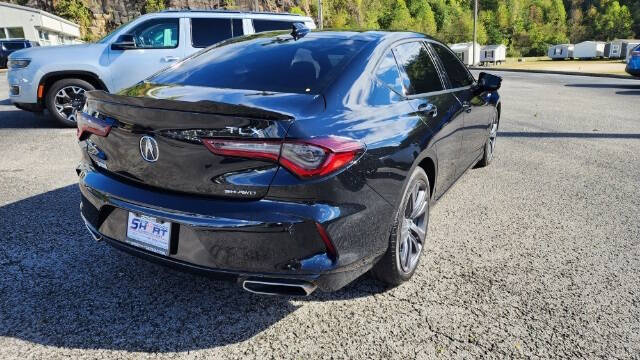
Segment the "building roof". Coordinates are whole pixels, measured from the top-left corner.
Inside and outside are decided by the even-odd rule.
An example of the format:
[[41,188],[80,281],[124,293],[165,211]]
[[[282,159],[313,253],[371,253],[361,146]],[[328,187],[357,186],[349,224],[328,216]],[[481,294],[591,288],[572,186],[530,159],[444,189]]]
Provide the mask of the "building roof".
[[507,47],[503,44],[493,44],[491,45],[486,45],[482,46],[482,49],[491,50],[496,49],[502,47]]
[[[473,46],[473,42],[466,42],[464,43],[460,43],[450,44],[449,47],[453,50],[457,49],[460,50],[464,50],[469,48]],[[477,42],[476,44],[478,47],[478,49],[480,45]]]
[[601,41],[585,41],[581,42],[575,45],[584,44],[590,43],[601,44],[605,44],[605,42]]
[[50,13],[43,10],[33,8],[5,2],[0,2],[0,7],[8,7],[20,10],[27,11],[39,14],[39,15],[46,16],[75,27],[80,27],[79,25],[68,20],[58,16]]
[[621,43],[628,42],[640,42],[640,39],[615,39],[611,41],[610,42],[610,43],[617,42],[623,42]]

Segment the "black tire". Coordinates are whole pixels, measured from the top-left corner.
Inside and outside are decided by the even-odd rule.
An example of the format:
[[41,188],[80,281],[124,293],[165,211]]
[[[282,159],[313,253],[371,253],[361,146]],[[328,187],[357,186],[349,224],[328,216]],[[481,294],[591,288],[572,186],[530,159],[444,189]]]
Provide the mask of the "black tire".
[[483,157],[476,166],[476,168],[480,168],[488,166],[492,161],[494,157],[495,153],[495,147],[497,139],[497,133],[499,125],[499,115],[496,116],[491,124],[490,131],[489,135],[485,144]]
[[[411,175],[403,192],[402,200],[397,211],[392,230],[389,239],[389,245],[387,251],[371,271],[372,275],[379,280],[391,286],[396,286],[409,280],[413,275],[419,264],[419,260],[427,238],[430,201],[430,186],[428,178],[426,174],[422,168],[417,167]],[[409,202],[415,203],[415,198],[420,198],[414,191],[417,186],[424,191],[425,201],[424,219],[418,223],[424,232],[420,248],[408,269],[403,267],[403,260],[401,260],[403,240],[403,224],[407,221],[406,216],[410,205]],[[411,247],[406,251],[411,251],[415,247]],[[417,233],[409,231],[412,235]],[[412,252],[410,256],[415,256]]]
[[[45,104],[52,117],[60,124],[66,127],[75,127],[76,123],[72,115],[64,116],[61,115],[56,108],[56,96],[62,89],[82,89],[82,92],[94,90],[96,88],[89,83],[83,80],[75,78],[69,78],[56,81],[47,91],[45,98]],[[74,90],[70,90],[69,103],[73,105],[74,109],[80,106],[84,103],[84,95],[80,96],[79,94],[71,94]],[[65,107],[65,111],[73,111],[69,108]]]

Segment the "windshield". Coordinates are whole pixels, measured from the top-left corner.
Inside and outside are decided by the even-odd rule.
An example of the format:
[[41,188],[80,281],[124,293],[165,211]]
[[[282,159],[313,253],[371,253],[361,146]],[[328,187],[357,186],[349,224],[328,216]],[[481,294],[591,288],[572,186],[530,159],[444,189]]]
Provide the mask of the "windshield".
[[121,29],[130,23],[132,21],[129,21],[119,26],[110,33],[105,36],[96,42],[99,43],[106,43],[110,41],[119,31]]
[[171,84],[277,92],[317,94],[334,79],[367,42],[343,37],[332,37],[318,33],[309,35],[296,41],[285,32],[280,32],[280,37],[270,33],[231,40],[206,50],[176,66],[161,72],[148,79],[150,83]]

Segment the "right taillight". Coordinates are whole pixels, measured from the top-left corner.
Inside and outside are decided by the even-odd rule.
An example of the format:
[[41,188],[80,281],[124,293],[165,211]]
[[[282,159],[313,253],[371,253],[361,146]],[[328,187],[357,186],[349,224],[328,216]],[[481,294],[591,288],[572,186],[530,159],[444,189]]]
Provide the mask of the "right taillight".
[[84,140],[91,134],[93,134],[104,137],[108,135],[115,121],[111,118],[101,116],[98,114],[91,115],[83,111],[76,111],[77,134],[78,140]]
[[347,166],[359,157],[365,149],[364,145],[359,141],[342,137],[321,137],[317,138],[284,140],[246,140],[224,139],[202,139],[205,146],[212,152],[219,155],[276,161],[300,178],[309,178],[326,176]]

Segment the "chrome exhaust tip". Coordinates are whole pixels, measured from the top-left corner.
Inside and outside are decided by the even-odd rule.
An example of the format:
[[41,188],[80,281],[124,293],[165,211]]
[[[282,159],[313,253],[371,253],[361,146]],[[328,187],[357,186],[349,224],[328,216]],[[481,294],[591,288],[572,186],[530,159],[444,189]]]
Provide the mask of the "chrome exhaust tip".
[[266,295],[295,296],[309,296],[317,287],[317,286],[309,282],[293,280],[288,280],[270,279],[264,278],[266,279],[246,279],[242,281],[242,285],[243,289],[249,292],[257,294]]
[[84,224],[86,228],[89,232],[94,240],[98,242],[99,242],[103,239],[101,234],[92,228],[92,226],[90,226],[88,222],[82,213],[82,211],[80,214]]

